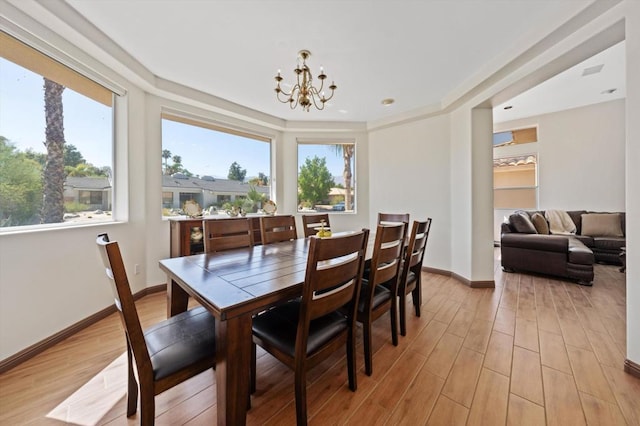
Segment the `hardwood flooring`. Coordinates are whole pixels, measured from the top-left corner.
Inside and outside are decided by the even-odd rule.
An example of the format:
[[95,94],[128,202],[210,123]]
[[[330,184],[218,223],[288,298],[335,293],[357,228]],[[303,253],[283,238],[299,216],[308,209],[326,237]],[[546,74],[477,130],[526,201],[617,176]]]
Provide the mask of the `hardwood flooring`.
[[[614,266],[596,265],[596,278],[592,288],[544,277],[503,273],[496,263],[496,289],[472,289],[449,277],[424,273],[422,318],[417,318],[409,308],[408,331],[395,348],[391,343],[388,318],[379,318],[374,327],[374,375],[365,376],[360,335],[358,353],[358,391],[348,391],[344,351],[310,371],[307,398],[310,424],[506,425],[640,425],[640,380],[623,372],[626,349],[625,276]],[[0,376],[0,425],[98,424],[105,425],[138,424],[137,416],[127,420],[125,413],[124,339],[118,317],[114,314]],[[295,425],[293,374],[269,354],[258,352],[257,387],[247,419],[248,425]],[[210,370],[156,397],[156,425],[205,425],[216,424],[215,375]],[[143,297],[137,304],[144,328],[164,318],[166,310],[164,292]]]

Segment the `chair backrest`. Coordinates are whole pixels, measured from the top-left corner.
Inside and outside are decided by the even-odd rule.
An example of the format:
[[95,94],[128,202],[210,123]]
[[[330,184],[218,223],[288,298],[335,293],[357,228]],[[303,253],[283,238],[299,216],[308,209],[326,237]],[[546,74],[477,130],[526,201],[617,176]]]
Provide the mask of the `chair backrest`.
[[151,366],[151,362],[148,350],[128,280],[118,243],[114,241],[109,241],[108,234],[99,234],[96,241],[102,259],[106,274],[110,281],[115,300],[115,305],[119,312],[122,321],[126,336],[133,351],[134,355],[139,371],[146,366]]
[[260,218],[261,236],[262,244],[268,244],[276,242],[287,241],[297,239],[297,233],[295,217],[291,215],[282,215],[278,216],[264,216]]
[[389,287],[393,295],[397,294],[397,289],[398,279],[401,272],[400,267],[402,260],[405,236],[405,223],[397,223],[392,225],[379,225],[377,226],[368,282],[369,282],[371,303],[374,295],[374,286],[389,282]]
[[302,215],[302,219],[305,237],[308,237],[316,234],[317,232],[316,228],[322,227],[322,223],[324,220],[324,228],[330,228],[329,215],[325,213],[324,214]]
[[[368,228],[361,231],[348,234],[344,236],[329,238],[310,237],[310,244],[302,296],[300,320],[298,327],[298,338],[304,329],[308,333],[309,321],[348,305],[349,318],[355,318],[364,265],[369,233]],[[306,351],[306,342],[297,341],[296,345],[301,344]]]
[[407,276],[409,272],[420,273],[422,266],[432,219],[429,218],[425,221],[420,221],[414,220],[412,229],[406,251],[401,280],[402,283],[406,282]]
[[385,224],[404,223],[408,226],[410,218],[410,215],[407,213],[398,214],[394,213],[378,213],[378,224]]
[[231,218],[233,219],[218,219],[205,221],[205,231],[204,242],[205,252],[213,252],[226,250],[235,248],[252,247],[254,243],[249,219],[245,218],[239,219]]

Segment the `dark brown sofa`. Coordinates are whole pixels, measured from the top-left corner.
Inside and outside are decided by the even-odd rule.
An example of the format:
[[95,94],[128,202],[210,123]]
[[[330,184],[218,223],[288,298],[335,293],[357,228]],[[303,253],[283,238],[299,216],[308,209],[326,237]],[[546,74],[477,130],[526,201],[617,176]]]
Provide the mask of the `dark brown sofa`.
[[[576,228],[575,235],[557,235],[545,233],[544,222],[537,230],[536,225],[540,223],[540,214],[544,219],[545,211],[516,211],[501,227],[501,248],[502,266],[505,271],[524,271],[557,276],[577,281],[584,285],[590,285],[593,280],[593,262],[621,264],[620,253],[625,244],[625,212],[608,213],[581,211],[567,211]],[[619,230],[601,229],[593,229],[594,218],[602,217],[617,226],[619,217]],[[582,223],[583,215],[590,215],[587,232],[593,231],[596,235],[584,235]],[[533,225],[534,213],[538,213],[535,225]],[[532,226],[528,226],[527,219],[531,222]]]

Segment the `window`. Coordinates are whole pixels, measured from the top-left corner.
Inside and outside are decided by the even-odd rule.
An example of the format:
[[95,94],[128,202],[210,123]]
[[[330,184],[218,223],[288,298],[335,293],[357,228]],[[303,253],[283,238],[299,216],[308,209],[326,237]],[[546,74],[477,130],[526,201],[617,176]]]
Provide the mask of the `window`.
[[298,211],[314,211],[351,212],[355,211],[356,202],[355,179],[355,144],[351,142],[319,143],[298,141]]
[[[203,210],[224,212],[232,207],[242,208],[249,214],[260,212],[263,202],[271,198],[270,174],[271,154],[271,139],[171,114],[162,114],[162,154],[163,194],[176,194],[171,197],[163,196],[163,216],[181,215],[185,201],[195,201]],[[171,205],[167,202],[170,198]]]
[[493,134],[493,144],[494,148],[527,143],[537,142],[537,127],[527,128],[498,132]]
[[523,155],[523,156],[499,158],[494,160],[494,209],[528,209],[537,208],[537,160],[535,155]]
[[8,228],[46,223],[97,222],[111,220],[112,198],[113,105],[114,93],[73,70],[0,31],[0,227]]

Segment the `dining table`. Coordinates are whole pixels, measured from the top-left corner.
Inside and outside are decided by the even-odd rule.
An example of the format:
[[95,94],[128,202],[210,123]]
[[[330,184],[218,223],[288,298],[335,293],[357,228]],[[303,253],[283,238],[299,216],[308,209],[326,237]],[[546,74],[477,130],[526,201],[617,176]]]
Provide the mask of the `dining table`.
[[[216,317],[216,379],[217,425],[245,425],[249,396],[249,386],[252,350],[252,316],[271,307],[300,296],[305,276],[310,238],[301,238],[296,240],[232,250],[159,260],[159,266],[167,275],[167,315],[171,317],[186,310],[191,296]],[[370,235],[366,258],[370,259],[373,249],[373,239]]]

